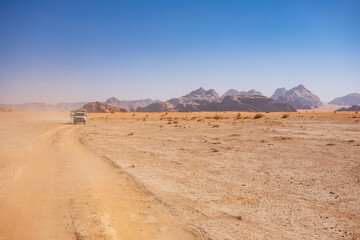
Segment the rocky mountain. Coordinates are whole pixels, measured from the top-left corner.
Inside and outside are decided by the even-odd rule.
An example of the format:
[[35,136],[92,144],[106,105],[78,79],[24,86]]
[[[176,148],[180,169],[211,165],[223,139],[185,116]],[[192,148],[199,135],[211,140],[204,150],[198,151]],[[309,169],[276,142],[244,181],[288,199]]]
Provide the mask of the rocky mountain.
[[147,107],[143,108],[138,108],[137,111],[144,112],[162,112],[175,111],[179,112],[198,111],[235,111],[258,112],[264,112],[268,111],[275,112],[294,112],[297,110],[288,104],[280,102],[264,96],[254,95],[240,95],[236,96],[227,96],[221,101],[208,101],[204,100],[200,101],[189,101],[179,104],[175,106],[168,102],[158,103],[152,104]]
[[284,97],[286,94],[287,90],[284,88],[279,88],[277,89],[276,89],[274,93],[271,97],[273,99],[277,100],[280,96]]
[[360,94],[358,93],[352,93],[345,96],[336,98],[332,100],[329,104],[336,105],[345,106],[360,105]]
[[153,103],[145,107],[140,107],[135,110],[138,112],[171,112],[175,111],[174,105],[168,102],[155,102],[157,103]]
[[139,107],[145,107],[153,103],[158,102],[160,101],[158,100],[147,99],[133,100],[128,100],[130,101],[124,100],[120,100],[114,97],[110,97],[112,98],[107,99],[105,103],[106,104],[110,106],[112,106],[120,108],[125,109],[128,111],[134,110]]
[[346,108],[344,107],[337,110],[335,111],[360,111],[360,105],[354,105],[348,108]]
[[190,93],[179,98],[174,98],[167,101],[168,102],[175,106],[175,107],[180,104],[186,104],[191,103],[191,104],[195,103],[199,101],[207,101],[211,102],[214,101],[218,101],[220,98],[219,94],[214,90],[213,89],[207,90],[204,89],[204,88],[200,88],[196,90],[191,92]]
[[91,102],[86,104],[80,109],[83,110],[84,110],[89,113],[108,113],[123,112],[127,112],[127,110],[112,106],[107,105],[103,103],[97,102]]
[[87,102],[75,102],[71,103],[65,102],[54,104],[50,104],[34,102],[33,103],[15,104],[0,104],[0,107],[7,108],[14,108],[20,111],[68,111],[72,110],[77,109],[83,106]]
[[234,89],[230,89],[222,95],[221,98],[222,100],[225,96],[229,96],[246,95],[258,95],[262,96],[264,95],[260,92],[253,89],[252,89],[248,91],[239,91]]
[[272,99],[287,103],[298,109],[309,109],[313,107],[317,107],[322,105],[322,103],[319,97],[304,87],[304,85],[300,85],[296,87],[289,90],[287,90],[284,88],[278,88],[271,97]]

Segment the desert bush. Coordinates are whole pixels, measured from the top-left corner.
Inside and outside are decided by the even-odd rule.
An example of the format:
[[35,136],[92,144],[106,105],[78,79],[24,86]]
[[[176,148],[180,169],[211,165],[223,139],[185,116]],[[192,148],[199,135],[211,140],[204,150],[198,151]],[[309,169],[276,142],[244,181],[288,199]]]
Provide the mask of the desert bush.
[[264,114],[261,114],[259,113],[255,115],[254,118],[254,119],[258,119],[264,117]]
[[167,117],[168,122],[169,121],[172,121],[174,119],[171,117]]
[[133,116],[137,115],[135,114],[135,113],[131,115]]
[[135,134],[132,132],[131,133],[127,134],[131,136]]
[[214,152],[219,152],[219,149],[215,148],[212,148],[210,149]]
[[202,119],[201,118],[196,121],[199,122],[200,122],[204,120]]
[[216,114],[213,118],[217,120],[224,119],[224,117]]
[[337,112],[338,111],[334,111],[335,115]]
[[237,119],[241,119],[241,113],[238,113],[235,118]]
[[355,114],[358,114],[358,111],[355,111]]
[[191,120],[195,120],[197,117],[196,118],[195,116],[191,118]]
[[282,118],[289,118],[290,115],[288,114],[283,114]]
[[206,117],[204,118],[206,119],[210,119],[212,118],[208,116]]
[[178,120],[174,120],[173,122],[174,124],[178,124]]
[[213,124],[213,128],[219,128],[221,126],[217,124],[215,124],[214,126]]

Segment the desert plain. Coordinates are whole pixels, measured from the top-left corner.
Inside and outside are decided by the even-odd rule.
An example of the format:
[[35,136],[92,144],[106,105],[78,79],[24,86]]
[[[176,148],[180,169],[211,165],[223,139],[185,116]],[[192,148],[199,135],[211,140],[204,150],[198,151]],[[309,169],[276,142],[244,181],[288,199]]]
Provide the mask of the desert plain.
[[360,239],[360,113],[350,112],[308,112],[289,113],[262,113],[255,118],[256,113],[218,112],[89,114],[89,123],[85,125],[73,125],[67,112],[18,112],[0,113],[0,240],[43,239],[75,240],[90,239]]

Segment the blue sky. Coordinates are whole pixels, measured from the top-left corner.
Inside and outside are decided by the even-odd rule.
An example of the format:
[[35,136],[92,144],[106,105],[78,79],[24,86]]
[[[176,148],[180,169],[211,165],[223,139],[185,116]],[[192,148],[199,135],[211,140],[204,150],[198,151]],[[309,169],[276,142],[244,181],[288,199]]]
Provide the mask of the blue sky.
[[269,97],[277,87],[291,88],[303,84],[325,101],[354,92],[360,92],[360,1],[340,0],[307,1],[284,0],[280,1],[240,0],[214,1],[210,0],[154,1],[119,0],[93,1],[64,0],[60,1],[0,1],[0,103],[16,103],[36,101],[47,102],[104,100],[112,96],[122,99],[157,98],[163,100],[183,95],[198,87],[213,88],[221,95],[229,88],[241,90],[257,89]]

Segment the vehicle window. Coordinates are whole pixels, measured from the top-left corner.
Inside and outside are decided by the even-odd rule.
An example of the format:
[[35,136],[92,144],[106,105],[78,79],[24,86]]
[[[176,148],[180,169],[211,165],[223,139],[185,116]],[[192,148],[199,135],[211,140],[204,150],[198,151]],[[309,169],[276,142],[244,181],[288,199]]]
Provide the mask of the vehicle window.
[[75,116],[85,116],[85,113],[75,113]]

